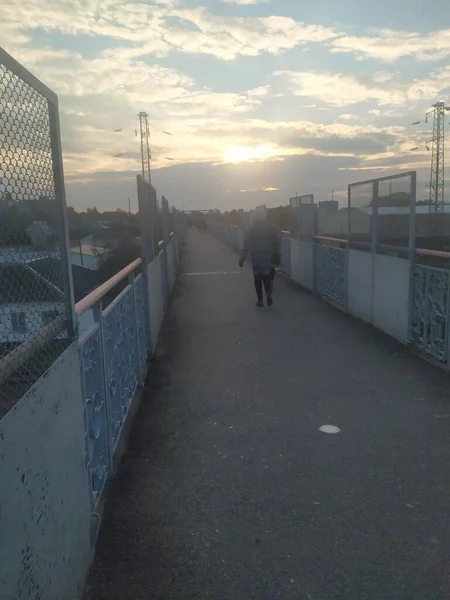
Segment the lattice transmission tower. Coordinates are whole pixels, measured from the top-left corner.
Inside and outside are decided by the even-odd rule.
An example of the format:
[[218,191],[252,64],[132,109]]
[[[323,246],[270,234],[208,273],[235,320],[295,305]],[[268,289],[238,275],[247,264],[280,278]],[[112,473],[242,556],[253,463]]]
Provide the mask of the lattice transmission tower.
[[142,178],[151,184],[151,170],[150,165],[151,161],[150,140],[150,131],[148,121],[148,114],[145,112],[141,112],[137,115],[139,116],[140,126],[141,155],[142,167]]
[[426,114],[426,121],[431,114],[433,117],[433,134],[432,139],[427,145],[431,144],[432,155],[429,188],[429,210],[430,214],[438,215],[444,213],[444,160],[445,138],[444,134],[445,116],[445,111],[450,109],[441,101],[434,104],[432,110]]

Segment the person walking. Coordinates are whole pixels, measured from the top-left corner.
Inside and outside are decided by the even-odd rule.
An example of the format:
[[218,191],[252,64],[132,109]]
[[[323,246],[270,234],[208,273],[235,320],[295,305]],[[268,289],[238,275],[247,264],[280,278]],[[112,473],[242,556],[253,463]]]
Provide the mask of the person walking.
[[280,240],[276,228],[265,219],[255,221],[251,226],[246,235],[244,241],[244,245],[239,262],[240,267],[242,268],[247,257],[250,253],[254,277],[254,283],[257,296],[257,307],[263,307],[263,286],[265,291],[268,306],[273,306],[273,282],[275,274],[275,266],[278,266],[280,261]]

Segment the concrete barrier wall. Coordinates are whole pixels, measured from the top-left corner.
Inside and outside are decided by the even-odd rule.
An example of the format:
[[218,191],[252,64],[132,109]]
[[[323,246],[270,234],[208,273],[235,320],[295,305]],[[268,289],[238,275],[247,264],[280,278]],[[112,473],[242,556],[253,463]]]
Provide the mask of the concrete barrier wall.
[[299,284],[301,279],[300,272],[300,251],[299,240],[291,238],[290,242],[291,244],[290,256],[291,266],[291,278]]
[[176,242],[173,240],[168,244],[167,249],[168,275],[169,291],[170,293],[172,290],[175,282],[176,272]]
[[410,264],[408,260],[386,255],[376,254],[350,249],[348,253],[347,305],[350,314],[371,324],[404,343],[408,342],[409,316],[409,302]]
[[409,260],[378,254],[375,257],[374,270],[373,321],[373,325],[400,341],[406,343],[408,339],[409,321],[409,296],[410,274],[410,264]]
[[150,310],[150,315],[152,339],[152,350],[155,349],[164,314],[164,307],[165,303],[163,290],[161,273],[162,269],[162,263],[163,257],[161,252],[148,266],[148,287]]
[[373,262],[372,253],[349,249],[348,254],[347,294],[347,309],[350,314],[369,323],[373,322],[373,291],[372,287],[373,275]]
[[306,288],[310,290],[314,290],[314,242],[304,241],[299,241],[299,283]]
[[91,556],[91,507],[88,475],[85,464],[85,443],[84,402],[82,396],[80,361],[78,343],[73,343],[60,357],[47,372],[0,422],[0,598],[31,600],[76,599],[80,597]]

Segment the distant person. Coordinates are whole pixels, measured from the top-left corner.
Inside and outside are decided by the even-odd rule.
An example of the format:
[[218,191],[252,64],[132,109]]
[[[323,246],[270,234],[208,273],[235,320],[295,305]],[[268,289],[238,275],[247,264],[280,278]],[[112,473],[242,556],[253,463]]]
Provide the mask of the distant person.
[[263,307],[263,285],[266,295],[268,307],[273,305],[273,285],[275,274],[275,266],[278,266],[280,262],[280,239],[274,226],[266,220],[257,220],[250,228],[246,235],[243,248],[239,262],[241,269],[249,253],[251,254],[251,260],[254,276],[254,281],[257,298],[257,307]]

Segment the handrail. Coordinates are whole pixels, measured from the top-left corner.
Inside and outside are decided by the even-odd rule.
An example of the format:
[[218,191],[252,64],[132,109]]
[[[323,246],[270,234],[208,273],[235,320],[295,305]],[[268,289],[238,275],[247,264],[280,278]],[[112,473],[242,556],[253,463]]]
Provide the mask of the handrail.
[[450,259],[450,252],[433,250],[425,249],[416,249],[416,254],[421,255],[427,256],[431,256]]
[[348,244],[348,240],[346,239],[329,237],[325,236],[315,236],[316,241],[317,240],[334,242]]
[[[79,302],[75,304],[75,313],[79,316],[96,304],[112,289],[133,272],[138,267],[142,264],[142,259],[138,258],[127,266],[79,301]],[[160,240],[158,244],[158,248],[162,248],[164,241]],[[170,237],[174,236],[174,232],[171,232]]]
[[[0,361],[0,384],[6,380],[27,362],[32,356],[35,351],[46,343],[58,336],[66,327],[66,320],[64,316],[60,316],[51,323],[20,344],[4,357]],[[142,263],[142,258],[138,258],[128,265],[75,304],[75,313],[79,316],[99,302],[104,296],[124,279],[136,270]],[[161,240],[158,245],[159,249],[165,243]],[[174,232],[169,235],[173,236]]]
[[[441,258],[445,258],[450,259],[450,252],[429,249],[417,248],[415,250],[415,254],[421,256],[429,256]],[[377,248],[394,251],[403,252],[409,252],[409,248],[404,246],[400,246],[384,244],[377,244]],[[337,242],[341,243],[348,244],[348,240],[323,236],[316,236],[315,239],[319,240]],[[366,246],[371,246],[371,242],[367,242],[355,240],[350,242],[355,245]]]
[[110,291],[124,279],[129,276],[132,272],[142,264],[142,258],[137,258],[137,259],[117,273],[75,304],[75,312],[78,316],[82,314],[87,310],[91,308],[96,304]]

